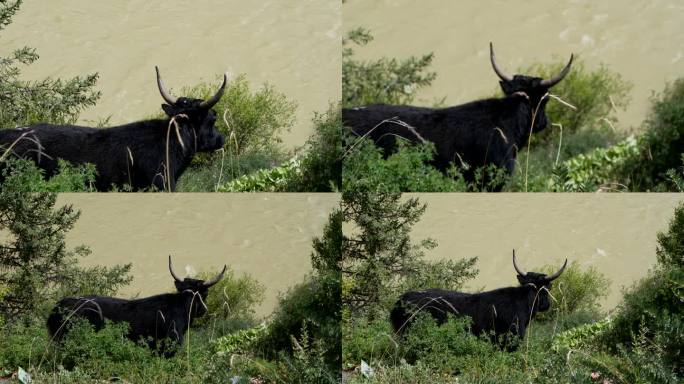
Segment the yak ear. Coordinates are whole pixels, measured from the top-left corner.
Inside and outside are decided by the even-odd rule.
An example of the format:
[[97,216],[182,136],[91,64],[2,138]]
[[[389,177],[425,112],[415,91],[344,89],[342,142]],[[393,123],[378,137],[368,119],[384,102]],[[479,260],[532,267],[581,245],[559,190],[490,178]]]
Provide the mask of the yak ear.
[[176,113],[175,109],[173,106],[166,104],[162,104],[161,106],[164,112],[169,116],[174,116]]

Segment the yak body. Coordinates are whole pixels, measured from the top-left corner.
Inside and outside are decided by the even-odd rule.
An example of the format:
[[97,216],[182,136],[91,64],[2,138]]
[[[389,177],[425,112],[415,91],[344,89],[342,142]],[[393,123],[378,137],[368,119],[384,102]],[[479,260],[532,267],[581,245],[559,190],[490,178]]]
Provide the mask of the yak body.
[[536,313],[549,310],[550,306],[549,292],[552,281],[559,277],[567,266],[567,260],[559,271],[550,276],[535,272],[523,272],[518,268],[513,251],[513,264],[518,273],[517,278],[521,285],[516,287],[507,287],[479,293],[468,293],[439,289],[431,289],[405,292],[396,303],[390,314],[390,319],[396,333],[401,334],[410,326],[416,313],[425,312],[429,314],[441,325],[447,321],[449,315],[460,317],[466,316],[471,318],[470,331],[476,335],[486,334],[491,335],[493,340],[510,349],[515,349],[515,339],[523,339],[530,322]]
[[480,293],[467,293],[438,289],[429,289],[421,291],[410,291],[403,294],[391,312],[391,321],[396,332],[400,333],[410,325],[411,318],[415,310],[426,311],[440,324],[446,323],[449,314],[456,316],[467,316],[471,318],[471,332],[477,335],[493,332],[497,337],[509,333],[523,339],[531,317],[539,310],[547,310],[533,304],[538,290],[531,286],[508,287]]
[[[463,105],[439,109],[378,104],[357,108],[343,109],[343,123],[358,137],[366,135],[383,149],[385,156],[389,156],[396,148],[398,140],[406,140],[414,144],[420,143],[424,140],[434,144],[436,153],[431,164],[444,173],[453,164],[460,167],[466,164],[471,168],[464,173],[471,176],[473,168],[492,164],[511,173],[514,167],[517,150],[525,145],[532,122],[532,107],[527,99],[519,95],[512,95],[499,99],[495,98],[471,102]],[[381,122],[393,118],[402,121],[415,129],[420,138],[401,125],[388,121],[378,126]],[[537,122],[539,127],[546,126],[546,117],[542,114]]]
[[[452,164],[461,170],[466,181],[474,181],[475,168],[493,166],[503,169],[510,175],[514,168],[517,152],[526,145],[531,134],[543,130],[549,122],[544,109],[548,101],[548,90],[567,76],[572,62],[573,56],[560,74],[550,79],[522,75],[508,76],[499,69],[495,61],[493,48],[490,43],[490,57],[492,66],[499,78],[504,97],[484,99],[446,108],[429,108],[401,105],[389,105],[379,104],[343,109],[342,116],[344,125],[354,136],[371,138],[382,149],[386,158],[396,150],[398,140],[404,140],[414,144],[426,141],[434,144],[436,152],[431,164],[444,173]],[[412,130],[402,125],[408,124]]]
[[[68,327],[65,322],[71,313],[87,320],[92,324],[95,330],[103,329],[106,320],[116,323],[127,323],[129,327],[127,337],[136,342],[142,338],[151,349],[160,350],[168,356],[173,354],[172,348],[166,349],[172,345],[163,345],[163,340],[168,339],[174,344],[181,345],[185,334],[196,314],[190,315],[193,298],[193,294],[189,292],[184,294],[178,293],[162,294],[141,299],[133,300],[99,296],[69,297],[60,300],[48,318],[48,327],[51,336],[58,340],[62,338]],[[194,298],[195,302],[200,299]]]
[[[39,150],[36,142],[29,140],[19,140],[12,150],[17,156],[34,161],[38,167],[43,169],[47,178],[54,176],[58,170],[58,159],[63,159],[75,165],[94,163],[97,174],[94,187],[99,191],[107,191],[114,187],[122,188],[129,184],[134,191],[154,187],[161,190],[166,189],[169,184],[174,191],[177,181],[198,151],[209,151],[222,148],[224,139],[218,131],[212,132],[200,148],[196,142],[196,132],[179,118],[180,136],[184,143],[185,149],[179,142],[173,126],[168,140],[171,183],[166,182],[167,131],[169,124],[169,120],[158,119],[139,122],[108,128],[95,128],[71,125],[62,125],[40,124],[18,129],[0,130],[0,145],[9,145],[25,133],[27,138],[35,138],[42,148]],[[215,119],[215,114],[212,110],[209,118]]]
[[84,318],[97,330],[103,329],[106,320],[116,323],[126,323],[128,327],[127,337],[133,341],[138,343],[142,338],[150,348],[158,351],[169,357],[174,355],[177,347],[183,343],[184,336],[194,319],[202,316],[208,311],[205,303],[209,288],[222,279],[227,267],[225,266],[220,274],[210,281],[188,278],[181,279],[174,273],[169,256],[169,267],[177,292],[161,294],[145,298],[131,300],[102,296],[66,297],[60,300],[53,309],[47,321],[48,330],[53,339],[60,340],[69,329],[71,317]]
[[[123,189],[127,184],[134,191],[152,188],[174,190],[178,179],[198,152],[210,152],[223,148],[225,138],[215,127],[216,113],[212,108],[219,100],[225,90],[226,76],[218,92],[208,100],[170,96],[164,87],[157,69],[157,79],[159,90],[166,103],[161,105],[168,118],[135,122],[109,128],[95,128],[73,125],[38,124],[21,128],[0,130],[0,153],[9,149],[16,156],[32,160],[40,168],[44,170],[46,179],[58,172],[58,158],[75,165],[90,163],[95,165],[97,174],[94,187],[99,191],[107,191],[116,188]],[[0,182],[4,179],[0,171]]]

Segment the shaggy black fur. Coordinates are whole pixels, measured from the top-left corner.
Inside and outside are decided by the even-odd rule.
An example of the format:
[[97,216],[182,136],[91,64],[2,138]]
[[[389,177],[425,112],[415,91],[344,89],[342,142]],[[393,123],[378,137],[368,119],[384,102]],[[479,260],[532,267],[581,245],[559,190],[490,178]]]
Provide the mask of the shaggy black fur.
[[408,291],[402,295],[391,312],[390,318],[396,333],[400,334],[411,325],[413,316],[418,311],[426,311],[440,324],[446,322],[449,314],[457,316],[468,316],[472,319],[471,332],[477,335],[493,332],[493,340],[497,340],[504,346],[511,349],[516,347],[508,337],[508,333],[523,339],[530,320],[538,312],[546,311],[551,307],[548,292],[551,288],[551,280],[545,274],[529,272],[524,275],[517,274],[518,280],[522,286],[501,288],[479,293],[465,293],[440,289],[428,289],[420,291]]
[[[40,146],[32,140],[20,140],[12,150],[17,156],[33,160],[40,168],[44,169],[46,178],[53,176],[57,170],[58,164],[57,159],[62,159],[74,164],[93,163],[97,169],[95,188],[99,191],[111,190],[113,186],[121,188],[127,183],[134,190],[146,189],[153,186],[161,190],[170,185],[170,190],[175,190],[177,180],[188,166],[197,152],[210,152],[222,148],[224,144],[224,136],[215,128],[216,114],[214,110],[198,107],[202,100],[180,97],[174,105],[163,104],[162,107],[169,118],[136,122],[114,127],[101,129],[81,126],[41,124],[15,129],[0,130],[0,148],[7,148],[23,134],[39,142]],[[171,118],[175,116],[179,127],[180,136],[185,148],[181,146],[173,124],[168,139],[170,167],[170,180],[166,181],[166,160],[167,132]],[[177,116],[182,114],[188,118]]]
[[203,316],[207,309],[204,303],[207,297],[209,287],[205,286],[203,280],[186,278],[181,281],[175,281],[177,292],[162,294],[140,299],[130,300],[101,296],[67,297],[60,300],[52,311],[47,321],[49,333],[56,340],[60,340],[69,329],[69,320],[72,316],[76,316],[87,319],[97,331],[103,328],[106,320],[116,323],[126,322],[129,326],[128,338],[136,342],[143,338],[150,348],[158,351],[169,357],[174,355],[178,346],[182,345],[185,333],[194,319]]
[[[459,167],[466,164],[470,167],[464,174],[465,180],[473,181],[475,168],[492,165],[506,170],[509,175],[513,171],[517,152],[526,145],[531,130],[533,134],[542,130],[549,124],[545,109],[548,98],[543,98],[549,89],[543,82],[541,78],[515,74],[510,80],[501,80],[500,85],[505,95],[503,98],[490,98],[452,107],[435,109],[401,105],[390,105],[378,104],[355,108],[343,109],[342,114],[344,124],[351,133],[357,136],[367,136],[383,149],[386,157],[396,150],[397,136],[414,144],[423,141],[405,127],[392,122],[381,123],[389,119],[397,119],[411,126],[426,141],[434,143],[436,151],[432,164],[444,173],[452,163]],[[538,110],[535,119],[532,127],[533,113]]]

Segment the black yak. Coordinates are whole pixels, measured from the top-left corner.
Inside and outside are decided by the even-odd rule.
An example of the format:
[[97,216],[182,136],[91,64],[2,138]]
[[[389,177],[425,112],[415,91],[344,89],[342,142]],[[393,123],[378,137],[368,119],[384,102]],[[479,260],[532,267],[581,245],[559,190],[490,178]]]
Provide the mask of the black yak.
[[203,316],[207,310],[205,302],[209,288],[222,279],[227,267],[225,265],[220,274],[208,281],[189,278],[180,279],[172,268],[171,256],[169,256],[169,270],[173,278],[177,292],[161,294],[145,298],[131,300],[101,296],[67,297],[60,300],[51,312],[47,322],[50,335],[56,340],[60,340],[68,330],[70,317],[76,316],[87,319],[97,331],[103,328],[106,320],[116,323],[127,323],[129,327],[127,337],[136,342],[143,338],[149,347],[163,353],[167,358],[175,354],[176,347],[182,344],[185,333],[194,319]]
[[471,331],[476,335],[493,333],[496,339],[503,335],[502,344],[510,348],[514,348],[507,338],[508,333],[523,339],[527,328],[533,316],[538,312],[546,311],[550,308],[549,291],[551,287],[551,282],[562,274],[567,265],[567,258],[560,270],[550,276],[541,273],[531,272],[524,273],[518,266],[513,250],[513,263],[520,286],[502,288],[479,293],[466,293],[440,289],[428,289],[420,291],[408,291],[402,295],[391,312],[390,318],[396,333],[400,334],[410,325],[415,314],[424,311],[430,314],[440,324],[446,322],[449,314],[456,316],[468,316],[472,318]]
[[[433,142],[436,150],[432,164],[444,173],[453,164],[459,167],[468,164],[468,169],[463,172],[467,181],[473,181],[475,168],[492,165],[505,169],[508,174],[512,173],[518,150],[526,144],[529,134],[543,130],[548,124],[545,108],[548,90],[562,80],[570,70],[573,59],[572,54],[568,63],[558,75],[550,79],[545,79],[523,75],[507,76],[497,65],[492,45],[490,42],[490,60],[494,71],[501,80],[500,85],[505,95],[501,98],[489,98],[451,107],[436,109],[410,106],[377,104],[342,110],[343,123],[355,136],[371,138],[388,156],[396,149],[397,136],[415,144],[424,141]],[[408,129],[396,120],[408,125],[415,130]]]
[[[159,91],[166,104],[162,104],[162,108],[167,115],[167,119],[156,119],[136,122],[104,129],[70,125],[38,124],[20,128],[0,130],[0,148],[11,149],[17,156],[33,160],[43,170],[48,178],[54,175],[58,168],[58,158],[74,164],[93,163],[96,168],[97,174],[94,187],[99,191],[107,191],[115,187],[121,189],[127,184],[134,190],[151,188],[175,190],[177,180],[188,166],[196,153],[213,151],[223,148],[225,138],[215,127],[216,113],[212,108],[220,99],[225,89],[227,79],[224,73],[223,83],[216,94],[206,100],[171,96],[165,88],[158,70],[155,66]],[[172,118],[177,124],[178,128],[171,122]]]

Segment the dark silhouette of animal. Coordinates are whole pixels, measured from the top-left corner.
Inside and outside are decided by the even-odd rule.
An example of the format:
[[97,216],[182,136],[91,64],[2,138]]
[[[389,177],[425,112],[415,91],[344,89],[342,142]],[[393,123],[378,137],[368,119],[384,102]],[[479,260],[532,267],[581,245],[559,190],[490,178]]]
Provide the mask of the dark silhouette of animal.
[[197,152],[210,152],[223,148],[225,138],[215,127],[216,113],[212,108],[220,99],[225,89],[227,79],[224,73],[223,83],[215,95],[206,100],[182,97],[177,98],[170,95],[165,88],[159,74],[159,70],[155,66],[159,91],[166,104],[162,104],[162,108],[167,115],[167,119],[156,119],[136,122],[104,129],[70,125],[39,124],[15,129],[0,130],[0,148],[11,149],[17,156],[30,159],[45,171],[46,179],[52,176],[58,171],[58,158],[76,165],[86,163],[94,163],[97,173],[94,187],[100,191],[111,190],[113,186],[120,189],[129,184],[134,191],[151,188],[175,190],[177,180],[188,166]]
[[[389,156],[396,148],[398,138],[414,143],[427,141],[434,143],[436,152],[432,164],[444,173],[453,164],[459,167],[466,165],[463,176],[469,181],[474,180],[474,168],[492,165],[505,169],[508,174],[512,173],[517,153],[527,142],[529,134],[543,130],[549,122],[545,113],[548,91],[568,74],[573,60],[573,56],[561,72],[550,80],[523,75],[507,76],[497,65],[492,44],[490,42],[490,60],[494,71],[501,80],[500,85],[505,95],[501,98],[490,98],[452,107],[436,109],[410,106],[377,104],[342,110],[343,123],[354,135],[371,139]],[[397,121],[407,124],[414,129],[409,129]]]
[[401,334],[411,323],[417,312],[428,312],[440,325],[447,321],[448,315],[472,317],[471,330],[475,335],[494,333],[493,340],[510,349],[515,349],[515,343],[511,344],[508,333],[523,339],[529,323],[536,313],[546,311],[550,308],[549,292],[552,282],[562,274],[567,265],[567,258],[560,270],[550,276],[541,273],[531,272],[525,273],[517,266],[515,252],[513,250],[513,263],[520,286],[502,288],[479,293],[466,293],[440,289],[428,289],[420,291],[408,291],[402,295],[391,312],[390,318],[396,333]]
[[48,330],[53,339],[60,340],[69,329],[70,319],[74,316],[85,318],[98,330],[103,329],[106,319],[115,323],[127,323],[129,327],[127,337],[136,342],[143,338],[149,347],[163,353],[168,357],[172,356],[183,341],[185,333],[194,319],[203,316],[207,310],[205,302],[209,288],[221,280],[226,270],[226,265],[219,275],[208,281],[190,278],[179,279],[173,269],[170,255],[169,257],[169,270],[173,278],[177,292],[161,294],[145,298],[131,300],[101,296],[69,297],[61,299],[53,309],[47,321]]

